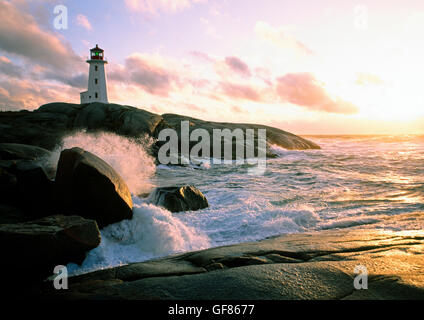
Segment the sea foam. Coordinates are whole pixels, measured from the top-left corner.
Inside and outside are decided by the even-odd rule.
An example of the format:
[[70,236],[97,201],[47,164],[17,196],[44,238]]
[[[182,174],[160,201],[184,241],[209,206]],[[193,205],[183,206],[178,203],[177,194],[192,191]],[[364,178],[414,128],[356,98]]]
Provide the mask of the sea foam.
[[53,152],[53,156],[49,160],[53,167],[58,162],[61,150],[68,149],[74,147],[79,147],[94,154],[102,159],[117,171],[127,184],[131,192],[137,195],[149,192],[154,187],[149,179],[154,175],[156,169],[153,157],[146,152],[152,142],[149,138],[146,138],[134,140],[111,133],[102,132],[98,133],[90,133],[80,132],[68,136],[63,139],[62,145]]
[[207,236],[184,224],[178,219],[174,217],[168,210],[146,203],[141,199],[137,197],[133,197],[134,206],[133,211],[133,218],[130,220],[125,220],[105,227],[101,232],[102,241],[98,247],[90,251],[81,266],[72,263],[68,265],[68,271],[72,274],[78,274],[100,269],[126,264],[133,262],[143,261],[176,253],[181,252],[204,249],[210,246],[209,240]]

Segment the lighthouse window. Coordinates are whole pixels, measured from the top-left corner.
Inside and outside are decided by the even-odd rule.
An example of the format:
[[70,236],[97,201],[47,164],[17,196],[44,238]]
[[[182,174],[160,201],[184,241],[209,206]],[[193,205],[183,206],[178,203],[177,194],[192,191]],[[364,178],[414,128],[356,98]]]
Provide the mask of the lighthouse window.
[[96,91],[95,96],[95,98],[98,98],[98,93]]
[[98,71],[98,66],[95,66],[95,71]]
[[99,79],[95,78],[95,84],[98,84],[98,80]]

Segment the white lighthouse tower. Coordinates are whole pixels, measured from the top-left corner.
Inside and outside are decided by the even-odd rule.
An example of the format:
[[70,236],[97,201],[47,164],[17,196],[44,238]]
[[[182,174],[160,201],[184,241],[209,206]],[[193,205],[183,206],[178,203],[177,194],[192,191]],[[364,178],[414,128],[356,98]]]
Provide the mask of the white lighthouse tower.
[[89,69],[88,90],[84,92],[80,93],[81,104],[87,103],[96,102],[108,103],[107,90],[107,83],[106,78],[105,65],[107,62],[104,58],[104,50],[100,49],[97,44],[96,47],[90,50],[90,60],[85,61],[90,65]]

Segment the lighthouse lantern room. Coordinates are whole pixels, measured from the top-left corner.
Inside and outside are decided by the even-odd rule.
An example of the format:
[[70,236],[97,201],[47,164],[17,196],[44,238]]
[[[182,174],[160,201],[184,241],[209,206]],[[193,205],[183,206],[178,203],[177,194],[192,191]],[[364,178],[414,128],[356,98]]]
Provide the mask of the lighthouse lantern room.
[[90,50],[90,59],[86,61],[90,65],[89,69],[88,90],[80,94],[81,104],[87,103],[96,102],[108,103],[107,90],[107,83],[106,78],[105,65],[107,62],[104,58],[104,50],[100,48],[96,44],[96,47]]

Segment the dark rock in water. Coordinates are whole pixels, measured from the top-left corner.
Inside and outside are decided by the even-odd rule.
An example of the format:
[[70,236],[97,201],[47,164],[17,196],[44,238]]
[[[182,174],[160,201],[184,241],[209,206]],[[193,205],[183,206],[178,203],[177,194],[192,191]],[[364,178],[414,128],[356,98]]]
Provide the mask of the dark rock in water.
[[78,216],[68,216],[59,215],[48,217],[38,220],[25,223],[9,224],[0,224],[0,243],[2,255],[2,262],[0,268],[3,275],[8,275],[6,281],[10,280],[12,285],[18,286],[20,281],[24,282],[39,281],[52,274],[53,270],[56,265],[63,265],[72,262],[81,263],[85,257],[86,252],[98,246],[101,240],[100,233],[96,222],[92,220],[88,220]]
[[22,144],[12,143],[0,143],[0,160],[16,160],[20,159],[29,160],[37,160],[50,157],[51,156],[51,152],[45,149],[35,146]]
[[125,182],[114,169],[101,159],[91,153],[79,148],[73,148],[62,151],[57,168],[56,181],[58,189],[59,200],[65,207],[77,209],[78,214],[86,218],[95,219],[101,228],[109,224],[132,218],[132,201],[130,192]]
[[171,212],[175,212],[195,210],[206,208],[209,206],[208,202],[206,198],[201,191],[193,186],[185,186],[181,187],[164,187],[156,188],[152,193],[150,199],[154,204],[162,206]]

